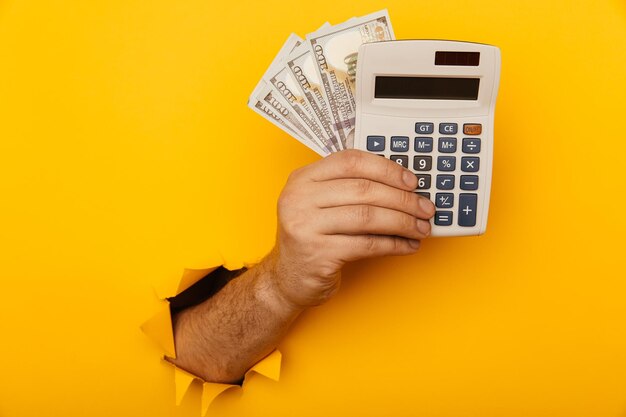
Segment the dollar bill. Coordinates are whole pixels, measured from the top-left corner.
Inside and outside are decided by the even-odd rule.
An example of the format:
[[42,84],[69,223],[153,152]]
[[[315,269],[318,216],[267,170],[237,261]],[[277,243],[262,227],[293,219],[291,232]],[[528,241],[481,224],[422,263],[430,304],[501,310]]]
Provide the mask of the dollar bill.
[[326,134],[333,139],[334,146],[339,150],[344,149],[343,142],[339,140],[337,129],[334,129],[329,107],[324,95],[320,80],[316,70],[313,54],[308,46],[304,44],[295,48],[287,59],[287,67],[299,85],[310,107],[321,124]]
[[335,145],[334,134],[328,134],[324,129],[321,122],[316,116],[310,104],[306,99],[300,86],[287,66],[288,65],[280,65],[273,71],[269,73],[269,82],[274,88],[274,90],[281,94],[285,101],[304,124],[313,134],[321,146],[331,152],[337,151],[339,148]]
[[349,140],[353,133],[356,107],[355,98],[355,73],[358,47],[364,43],[392,40],[396,38],[386,9],[360,18],[352,19],[344,23],[309,34],[306,38],[306,42],[313,55],[316,69],[322,86],[324,97],[328,104],[333,128],[345,148],[351,147]]

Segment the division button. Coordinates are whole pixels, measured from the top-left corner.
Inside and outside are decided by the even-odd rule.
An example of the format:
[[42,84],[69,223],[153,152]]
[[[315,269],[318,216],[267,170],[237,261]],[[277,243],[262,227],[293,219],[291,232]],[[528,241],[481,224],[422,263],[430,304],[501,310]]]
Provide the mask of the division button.
[[438,143],[438,148],[439,152],[444,153],[452,153],[456,152],[457,144],[457,139],[455,138],[439,138]]
[[432,134],[434,131],[434,123],[426,122],[417,122],[415,125],[415,133],[420,134],[425,134],[423,135]]
[[479,169],[480,161],[479,157],[462,157],[461,160],[461,170],[464,172],[477,172]]
[[458,219],[458,225],[465,227],[472,227],[476,225],[477,198],[477,194],[463,193],[459,194]]
[[440,171],[454,171],[456,166],[456,157],[452,156],[439,156],[437,160],[437,169]]
[[408,168],[408,156],[404,155],[391,155],[390,158],[393,161],[397,163],[405,168]]
[[448,226],[452,225],[453,217],[453,212],[451,211],[437,211],[435,212],[434,221],[435,225],[442,226]]
[[477,175],[461,175],[460,180],[460,188],[463,190],[477,190],[478,188],[479,183],[479,179]]
[[424,153],[428,153],[432,152],[433,148],[433,138],[429,137],[417,137],[415,138],[415,142],[414,149],[415,147],[415,152]]
[[472,154],[476,154],[480,152],[481,148],[481,140],[478,138],[463,138],[462,147],[462,151],[465,153]]
[[453,135],[457,133],[458,129],[458,124],[456,123],[440,123],[439,126],[439,132],[440,134],[449,135]]
[[452,193],[437,193],[435,199],[435,204],[437,208],[449,208],[453,207],[454,203],[454,194]]
[[463,133],[466,135],[480,135],[482,132],[482,125],[480,124],[464,124],[463,127]]
[[391,144],[391,151],[396,152],[407,152],[409,149],[409,138],[404,136],[392,136],[390,140]]
[[417,171],[430,171],[432,167],[432,157],[430,156],[414,156],[414,170]]
[[453,175],[437,175],[436,180],[436,188],[440,190],[450,190],[454,189],[455,180],[455,176]]
[[377,152],[384,151],[385,147],[385,137],[383,136],[367,136],[367,149],[368,151]]

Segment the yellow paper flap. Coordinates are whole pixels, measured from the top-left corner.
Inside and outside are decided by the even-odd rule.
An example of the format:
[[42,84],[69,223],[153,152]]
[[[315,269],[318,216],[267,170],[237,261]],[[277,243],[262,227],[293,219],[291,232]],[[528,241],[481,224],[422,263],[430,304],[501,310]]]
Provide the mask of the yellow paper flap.
[[206,276],[218,268],[221,263],[220,259],[220,263],[213,267],[201,269],[185,269],[181,278],[179,282],[176,294],[169,295],[171,296],[174,295],[179,294],[197,282],[202,278]]
[[180,405],[184,396],[188,390],[191,384],[196,377],[194,375],[187,372],[175,366],[174,365],[175,388],[176,405]]
[[225,391],[231,388],[240,386],[236,385],[224,384],[216,383],[212,383],[204,382],[202,391],[201,408],[201,415],[205,416],[208,409],[210,405],[216,397]]
[[169,302],[165,301],[162,301],[158,312],[141,326],[142,331],[160,347],[165,353],[169,357],[175,358],[175,349]]
[[255,372],[268,378],[278,382],[280,377],[281,364],[282,360],[282,355],[279,350],[275,350],[260,361],[251,368],[246,374],[246,378],[251,372]]

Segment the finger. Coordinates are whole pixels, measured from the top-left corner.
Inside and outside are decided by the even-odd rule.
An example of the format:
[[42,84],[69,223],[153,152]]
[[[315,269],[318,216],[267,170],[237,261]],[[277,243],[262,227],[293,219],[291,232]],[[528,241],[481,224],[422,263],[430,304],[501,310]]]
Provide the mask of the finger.
[[427,220],[417,219],[411,215],[400,211],[368,205],[350,205],[321,209],[315,221],[318,232],[329,235],[338,234],[359,235],[368,234],[400,236],[411,239],[422,239],[430,234],[430,224]]
[[312,181],[323,181],[344,178],[363,178],[382,183],[397,188],[405,190],[414,190],[417,186],[417,179],[414,174],[397,163],[374,154],[358,150],[351,149],[335,153],[303,169],[302,173],[307,175]]
[[434,215],[435,209],[433,204],[430,200],[412,192],[403,190],[373,181],[365,179],[337,179],[314,183],[312,194],[316,196],[316,204],[321,208],[326,208],[350,205],[370,205],[397,210],[422,219],[429,219]]
[[334,235],[335,247],[340,248],[337,256],[345,262],[355,261],[361,259],[385,256],[397,256],[413,254],[418,250],[421,244],[419,240],[413,240],[395,236],[359,235],[355,236],[341,235]]

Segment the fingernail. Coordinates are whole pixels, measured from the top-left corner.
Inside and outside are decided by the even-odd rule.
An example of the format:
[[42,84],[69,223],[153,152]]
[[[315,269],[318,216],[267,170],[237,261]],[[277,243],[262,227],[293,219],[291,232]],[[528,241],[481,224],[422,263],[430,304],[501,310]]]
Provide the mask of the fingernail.
[[418,240],[409,239],[409,246],[414,249],[418,249],[420,245],[420,241]]
[[419,204],[423,210],[424,211],[432,216],[434,212],[434,206],[432,202],[429,199],[425,198],[420,198]]
[[425,235],[428,235],[430,232],[430,223],[427,221],[423,221],[425,220],[418,219],[417,222],[417,227],[419,231]]
[[413,189],[416,188],[417,184],[417,180],[416,175],[407,170],[405,170],[402,175],[403,180],[405,184]]

